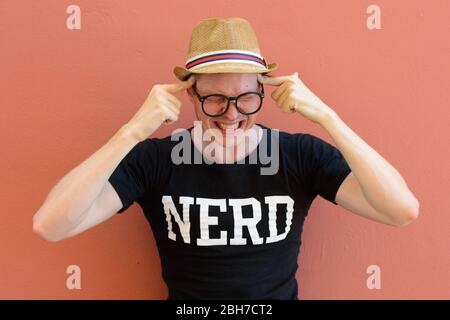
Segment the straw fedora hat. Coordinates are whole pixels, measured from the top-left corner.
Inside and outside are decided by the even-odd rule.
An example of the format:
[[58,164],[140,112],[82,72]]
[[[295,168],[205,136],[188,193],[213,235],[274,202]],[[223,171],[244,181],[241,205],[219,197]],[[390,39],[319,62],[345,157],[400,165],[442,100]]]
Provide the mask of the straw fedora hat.
[[213,18],[201,20],[193,29],[190,41],[185,67],[177,66],[172,70],[177,78],[184,81],[192,74],[217,73],[260,73],[265,74],[275,70],[278,67],[276,63],[267,64],[265,59],[261,54],[256,36],[249,22],[243,18],[235,17],[230,18]]

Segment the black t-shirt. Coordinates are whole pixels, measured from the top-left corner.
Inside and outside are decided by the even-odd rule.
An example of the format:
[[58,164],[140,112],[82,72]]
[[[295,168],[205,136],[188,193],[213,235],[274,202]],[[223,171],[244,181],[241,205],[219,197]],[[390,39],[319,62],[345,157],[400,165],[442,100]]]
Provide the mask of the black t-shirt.
[[[174,164],[171,158],[172,148],[178,143],[169,136],[165,138],[149,138],[135,145],[114,171],[109,180],[121,199],[123,207],[118,213],[125,211],[134,201],[140,205],[152,229],[161,259],[163,278],[169,289],[169,299],[297,299],[298,289],[295,277],[303,224],[313,199],[318,195],[335,204],[335,198],[338,188],[351,170],[339,150],[318,137],[302,133],[292,134],[271,129],[259,124],[263,129],[269,155],[279,149],[279,168],[273,175],[261,174],[261,168],[270,166],[265,161],[250,162],[250,156],[259,156],[261,144],[244,159],[245,164],[239,163],[224,164],[194,163],[194,157],[202,154],[190,141],[191,163]],[[278,131],[278,149],[269,137]],[[190,134],[191,128],[184,132]]]

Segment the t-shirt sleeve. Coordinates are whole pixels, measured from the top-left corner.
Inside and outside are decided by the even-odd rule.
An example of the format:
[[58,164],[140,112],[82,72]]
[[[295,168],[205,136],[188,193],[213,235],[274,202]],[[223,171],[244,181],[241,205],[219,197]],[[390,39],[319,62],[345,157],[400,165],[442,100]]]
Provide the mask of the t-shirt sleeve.
[[351,169],[342,154],[338,149],[327,142],[319,138],[309,134],[302,134],[300,137],[299,149],[301,160],[299,162],[301,166],[300,170],[308,177],[308,181],[313,193],[320,196],[336,205],[335,199],[338,190],[343,181],[351,171]]
[[127,209],[140,197],[148,190],[149,190],[154,182],[157,162],[157,149],[155,143],[152,139],[147,139],[135,145],[118,165],[108,180],[116,191],[122,203],[122,208],[116,213],[121,213]]

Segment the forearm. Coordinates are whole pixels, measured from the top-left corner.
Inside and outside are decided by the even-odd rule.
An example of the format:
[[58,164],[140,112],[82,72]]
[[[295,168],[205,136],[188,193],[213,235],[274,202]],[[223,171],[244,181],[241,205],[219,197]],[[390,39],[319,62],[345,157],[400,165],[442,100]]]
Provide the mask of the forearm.
[[80,223],[83,218],[83,214],[89,207],[100,193],[104,185],[119,163],[138,142],[128,132],[125,126],[116,132],[110,140],[88,158],[64,176],[50,191],[43,205],[36,213],[33,218],[33,224],[42,230],[46,230],[52,234],[59,233],[64,233]]
[[352,170],[360,185],[366,199],[373,208],[379,212],[386,214],[392,217],[397,214],[418,208],[418,201],[408,188],[406,183],[398,171],[362,139],[350,128],[346,125],[336,113],[332,112],[320,123],[329,134],[337,147],[343,155]]

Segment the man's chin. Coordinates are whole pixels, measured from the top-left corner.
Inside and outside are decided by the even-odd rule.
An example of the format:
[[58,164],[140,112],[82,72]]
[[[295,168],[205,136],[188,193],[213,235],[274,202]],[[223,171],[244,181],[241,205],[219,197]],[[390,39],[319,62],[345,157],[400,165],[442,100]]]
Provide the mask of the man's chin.
[[245,137],[247,129],[245,128],[240,128],[232,130],[228,129],[212,128],[213,135],[215,139],[215,143],[219,144],[224,147],[229,148],[231,148],[237,146],[242,143]]

